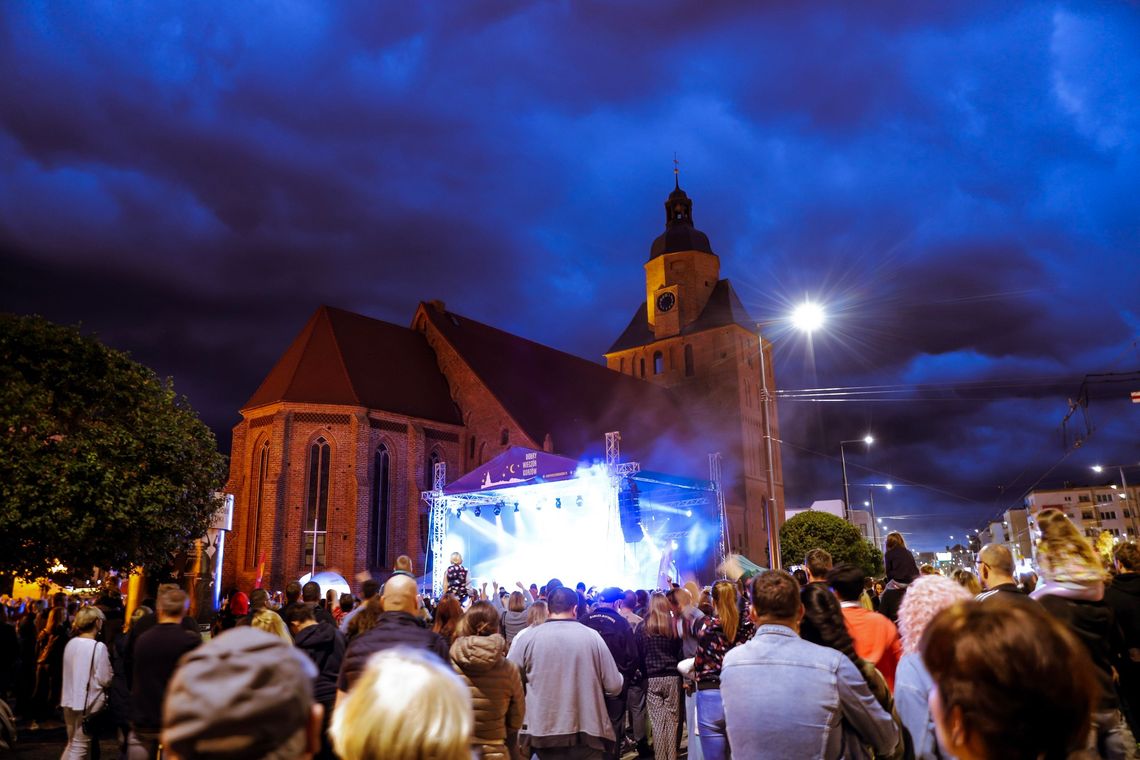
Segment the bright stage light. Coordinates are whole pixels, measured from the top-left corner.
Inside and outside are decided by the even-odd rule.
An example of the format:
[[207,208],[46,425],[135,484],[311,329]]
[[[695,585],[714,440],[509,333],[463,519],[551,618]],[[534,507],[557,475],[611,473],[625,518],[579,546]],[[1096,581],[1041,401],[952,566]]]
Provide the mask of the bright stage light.
[[691,509],[687,509],[685,512],[686,517],[692,517],[692,511]]

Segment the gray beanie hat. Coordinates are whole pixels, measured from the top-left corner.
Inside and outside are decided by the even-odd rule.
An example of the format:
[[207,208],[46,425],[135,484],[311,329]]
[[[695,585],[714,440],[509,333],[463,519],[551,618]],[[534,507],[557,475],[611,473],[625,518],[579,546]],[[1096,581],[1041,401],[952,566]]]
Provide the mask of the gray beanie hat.
[[183,760],[202,758],[259,758],[274,752],[291,741],[303,741],[303,732],[309,723],[313,698],[312,683],[317,674],[316,667],[307,656],[278,637],[258,629],[243,626],[229,630],[184,655],[169,685],[164,705],[162,743]]

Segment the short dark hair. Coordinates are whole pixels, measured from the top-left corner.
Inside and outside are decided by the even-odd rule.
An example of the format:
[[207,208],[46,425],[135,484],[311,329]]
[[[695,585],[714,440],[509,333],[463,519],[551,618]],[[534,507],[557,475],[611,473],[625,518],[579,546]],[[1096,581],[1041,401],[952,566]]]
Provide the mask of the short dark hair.
[[300,623],[308,621],[315,621],[315,615],[313,609],[304,603],[293,603],[286,606],[281,612],[281,616],[286,624]]
[[796,568],[793,572],[793,577],[798,581],[802,587],[808,584],[808,580],[806,572],[801,568]]
[[547,601],[549,612],[552,614],[564,614],[570,612],[577,606],[579,599],[577,592],[573,589],[569,589],[559,585],[548,592]]
[[[1082,643],[1043,608],[1006,599],[999,593],[982,604],[963,601],[940,612],[925,629],[920,646],[921,656],[939,692],[944,715],[958,708],[969,739],[976,738],[988,757],[1018,758],[1065,758],[1070,751],[1084,746],[1099,690],[1092,674],[1096,671]],[[932,716],[938,722],[943,716]]]
[[821,579],[825,577],[833,565],[832,557],[829,552],[821,548],[816,548],[809,551],[806,556],[804,563],[808,571],[814,578]]
[[827,583],[842,601],[857,601],[863,592],[865,574],[862,569],[850,563],[843,563],[830,570],[827,574]]
[[371,598],[377,594],[381,588],[381,584],[374,579],[370,578],[364,581],[361,587],[362,598],[366,600]]
[[302,600],[306,602],[316,602],[320,601],[321,595],[321,589],[319,584],[314,581],[308,581],[302,588]]
[[774,570],[760,574],[752,579],[750,593],[753,609],[758,617],[767,617],[779,619],[791,619],[797,617],[801,606],[800,595],[800,586],[793,576],[782,570]]
[[286,585],[285,590],[285,594],[286,600],[290,601],[290,602],[299,600],[302,591],[301,584],[295,580]]

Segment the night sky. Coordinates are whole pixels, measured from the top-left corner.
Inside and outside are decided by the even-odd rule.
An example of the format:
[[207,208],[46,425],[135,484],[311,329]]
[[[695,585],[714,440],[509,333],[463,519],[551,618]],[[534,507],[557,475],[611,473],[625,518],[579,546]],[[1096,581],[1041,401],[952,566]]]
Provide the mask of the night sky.
[[[1061,423],[1086,374],[1140,370],[1140,8],[1136,4],[535,2],[531,3],[6,3],[0,14],[0,308],[82,325],[175,381],[227,448],[238,410],[319,303],[409,325],[418,300],[443,299],[450,310],[598,361],[644,297],[643,264],[662,223],[676,152],[695,216],[748,308],[774,342],[781,389],[890,387],[780,404],[789,506],[842,495],[838,442],[874,433],[875,446],[847,446],[851,483],[895,482],[903,487],[875,493],[875,504],[921,548],[937,548],[1018,500],[1034,483],[1091,482],[1091,463],[1140,465],[1140,408],[1126,398],[1140,383],[1091,383],[1088,410],[1074,413],[1066,430],[1087,437],[1067,454]],[[809,341],[788,327],[787,313],[807,297],[825,303],[831,321]]]

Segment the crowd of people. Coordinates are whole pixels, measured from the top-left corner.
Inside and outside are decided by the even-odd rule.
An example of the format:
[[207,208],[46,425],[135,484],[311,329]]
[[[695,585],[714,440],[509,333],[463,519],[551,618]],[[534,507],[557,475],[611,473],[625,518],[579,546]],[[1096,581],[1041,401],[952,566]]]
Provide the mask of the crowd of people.
[[385,582],[364,581],[359,597],[325,593],[315,583],[290,585],[279,600],[260,589],[230,592],[210,632],[202,636],[179,587],[163,586],[126,620],[114,587],[86,606],[57,595],[47,606],[12,602],[3,607],[0,692],[27,721],[63,720],[69,738],[64,758],[99,757],[97,717],[105,714],[122,758],[442,758],[616,758],[628,753],[670,760],[686,750],[689,758],[1133,758],[1140,694],[1140,545],[1120,542],[1108,568],[1085,537],[1056,509],[1038,514],[1037,578],[1019,579],[1006,546],[983,546],[973,573],[949,577],[917,565],[899,534],[888,537],[884,576],[878,584],[853,565],[834,562],[822,548],[808,553],[800,569],[652,590],[570,587],[553,578],[543,585],[473,586],[458,554],[447,571],[448,591],[437,601],[421,596],[410,560],[403,556]]

